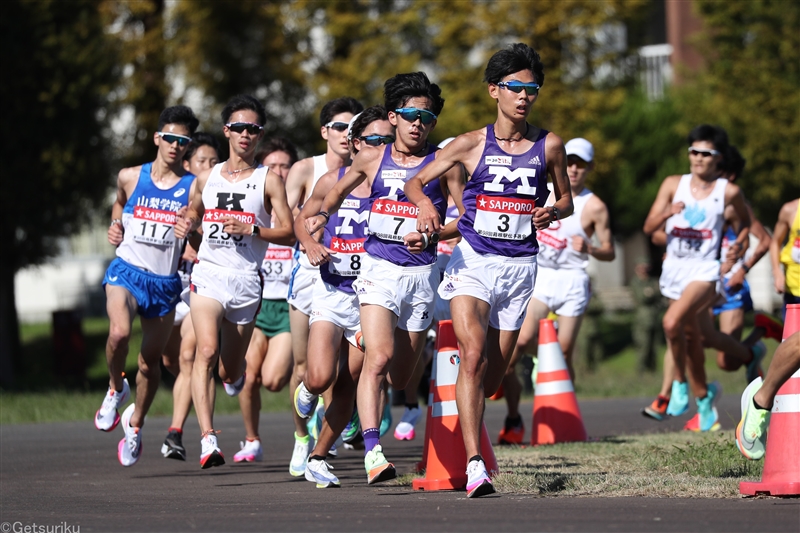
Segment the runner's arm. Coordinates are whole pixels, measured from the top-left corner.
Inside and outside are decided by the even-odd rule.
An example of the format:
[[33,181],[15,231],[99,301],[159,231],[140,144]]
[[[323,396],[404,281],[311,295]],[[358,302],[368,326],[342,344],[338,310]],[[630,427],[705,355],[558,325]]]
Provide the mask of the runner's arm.
[[[542,208],[538,207],[534,209],[533,223],[536,229],[546,229],[554,220],[569,217],[574,212],[570,183],[568,177],[566,164],[567,158],[563,140],[550,131],[545,140],[545,149],[547,164],[547,171],[553,185],[552,193],[555,200],[553,206]],[[553,208],[559,211],[557,217]]]
[[586,241],[587,253],[600,261],[609,262],[615,260],[615,249],[612,235],[609,223],[609,214],[606,205],[598,198],[595,195],[591,200],[596,200],[593,215],[594,231],[600,243],[599,247],[592,246],[590,242]]
[[298,241],[302,246],[311,264],[316,266],[328,261],[330,258],[329,254],[334,252],[320,244],[315,237],[308,233],[305,224],[307,219],[312,218],[318,214],[324,198],[337,182],[338,170],[327,173],[321,177],[315,186],[311,195],[305,203],[302,209],[295,219],[294,224],[294,230]]
[[770,258],[776,292],[782,295],[785,290],[785,274],[780,260],[781,248],[784,244],[789,234],[792,219],[795,210],[792,207],[794,202],[785,203],[781,209],[773,232],[773,236],[770,245]]
[[125,168],[120,171],[118,175],[116,197],[111,210],[111,220],[107,234],[108,240],[110,244],[117,246],[122,242],[124,230],[122,223],[122,218],[124,207],[128,200],[129,195],[127,189],[135,186],[138,179],[138,173],[132,168]]
[[370,172],[375,172],[383,155],[383,150],[362,150],[353,158],[351,167],[326,195],[322,202],[318,213],[309,217],[305,223],[305,227],[309,234],[313,234],[325,226],[330,215],[337,211],[346,197],[361,183],[367,178]]
[[750,214],[745,202],[744,197],[739,187],[732,183],[728,183],[725,193],[725,202],[733,207],[739,220],[739,230],[735,242],[730,245],[730,249],[736,249],[737,259],[742,257],[749,241],[749,234],[751,223]]
[[452,197],[458,211],[459,216],[447,224],[441,227],[440,236],[440,241],[444,241],[460,237],[460,233],[456,226],[464,212],[463,201],[463,195],[466,179],[466,172],[463,164],[458,164],[449,170],[445,176],[445,181],[447,188],[447,193]]
[[184,238],[200,226],[204,212],[204,205],[202,199],[202,192],[204,187],[208,180],[211,170],[209,169],[201,172],[192,185],[194,193],[190,188],[190,198],[186,212],[184,216],[177,219],[174,231],[177,238]]
[[643,230],[646,235],[650,236],[657,230],[672,216],[680,212],[684,206],[683,202],[672,203],[679,177],[675,176],[669,176],[662,183],[652,206],[644,223]]
[[285,186],[286,192],[287,203],[292,210],[298,207],[302,202],[304,198],[306,189],[306,185],[310,177],[313,173],[313,158],[307,158],[297,163],[292,166],[287,177]]
[[755,216],[749,204],[746,204],[746,206],[751,218],[750,232],[758,239],[758,243],[751,256],[742,264],[746,272],[752,269],[769,250],[771,246],[772,239],[760,221]]
[[258,227],[258,231],[256,236],[271,243],[282,245],[290,246],[295,243],[295,236],[293,230],[293,221],[292,212],[287,202],[286,191],[283,181],[277,174],[270,170],[267,175],[265,182],[265,193],[264,204],[272,206],[273,220],[277,220],[277,225],[269,228],[263,227]]

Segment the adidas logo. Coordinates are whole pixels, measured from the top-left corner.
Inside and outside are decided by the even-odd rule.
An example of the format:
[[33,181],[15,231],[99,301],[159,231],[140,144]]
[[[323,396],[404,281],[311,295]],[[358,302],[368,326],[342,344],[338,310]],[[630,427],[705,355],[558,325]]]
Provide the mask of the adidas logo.
[[451,292],[455,290],[455,288],[452,283],[448,283],[444,288],[443,290],[447,292]]
[[541,162],[538,156],[538,154],[528,161],[528,164],[537,165],[541,166]]

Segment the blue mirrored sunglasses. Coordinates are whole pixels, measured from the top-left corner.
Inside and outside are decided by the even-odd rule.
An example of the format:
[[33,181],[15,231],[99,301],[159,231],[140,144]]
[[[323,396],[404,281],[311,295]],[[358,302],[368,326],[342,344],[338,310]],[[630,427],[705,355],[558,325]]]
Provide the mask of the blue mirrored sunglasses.
[[422,124],[426,125],[431,123],[439,117],[430,111],[424,109],[412,108],[399,108],[394,111],[406,121],[413,122],[419,119]]
[[497,86],[507,89],[514,92],[518,94],[524,90],[528,96],[533,96],[538,94],[540,87],[539,85],[533,82],[529,83],[512,80],[514,81],[502,82],[497,83]]
[[371,146],[378,146],[393,143],[395,140],[395,138],[391,136],[373,135],[366,136],[361,136],[357,138]]

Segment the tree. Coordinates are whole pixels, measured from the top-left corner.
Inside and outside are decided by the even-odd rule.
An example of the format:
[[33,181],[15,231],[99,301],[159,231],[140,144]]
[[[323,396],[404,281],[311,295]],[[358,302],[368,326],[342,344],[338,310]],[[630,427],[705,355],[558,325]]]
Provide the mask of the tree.
[[22,267],[38,264],[58,252],[57,239],[76,232],[107,194],[110,175],[106,142],[103,133],[106,123],[103,104],[117,78],[115,43],[106,36],[95,1],[79,0],[67,3],[54,0],[12,0],[3,4],[0,20],[5,68],[8,73],[0,87],[0,98],[5,106],[2,145],[6,192],[0,199],[0,207],[6,252],[0,266],[0,356],[3,386],[12,383],[12,360],[19,355],[19,337],[14,291],[14,275]]

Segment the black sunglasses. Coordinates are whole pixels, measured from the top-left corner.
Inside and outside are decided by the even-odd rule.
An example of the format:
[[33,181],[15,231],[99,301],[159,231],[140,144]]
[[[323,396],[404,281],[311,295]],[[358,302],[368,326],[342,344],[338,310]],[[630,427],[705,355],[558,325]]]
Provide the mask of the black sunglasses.
[[234,132],[239,133],[246,131],[251,135],[256,135],[263,131],[263,126],[254,123],[242,122],[227,123],[226,125],[229,129]]
[[332,121],[325,124],[324,127],[333,129],[340,132],[344,132],[349,128],[349,124],[345,122]]

